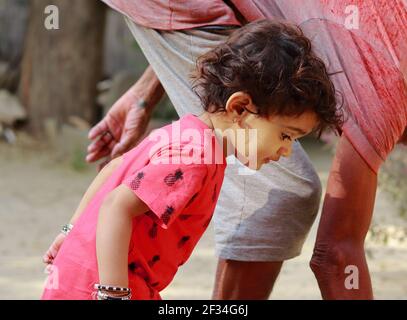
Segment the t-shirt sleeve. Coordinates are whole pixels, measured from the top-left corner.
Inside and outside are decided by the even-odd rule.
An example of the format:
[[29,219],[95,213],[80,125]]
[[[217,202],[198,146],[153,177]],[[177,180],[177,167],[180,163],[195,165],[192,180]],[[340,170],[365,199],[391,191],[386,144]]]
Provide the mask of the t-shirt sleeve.
[[140,199],[149,207],[151,211],[147,213],[157,224],[166,229],[167,229],[176,218],[196,197],[199,192],[202,188],[203,183],[206,178],[208,170],[206,164],[185,164],[161,163],[155,159],[156,161],[151,161],[145,166],[135,172],[130,176],[124,180],[123,184],[129,187],[135,194]]

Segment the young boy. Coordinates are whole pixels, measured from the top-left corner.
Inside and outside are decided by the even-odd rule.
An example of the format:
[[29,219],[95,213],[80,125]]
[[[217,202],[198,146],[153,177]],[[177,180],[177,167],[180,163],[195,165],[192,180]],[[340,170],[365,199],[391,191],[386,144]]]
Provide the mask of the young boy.
[[340,124],[342,118],[336,108],[335,90],[323,63],[312,51],[310,42],[297,27],[289,24],[264,20],[251,23],[233,33],[226,43],[210,51],[198,59],[194,88],[201,99],[206,112],[199,117],[187,115],[171,125],[154,132],[135,148],[109,164],[96,178],[85,194],[70,223],[75,226],[67,237],[59,235],[43,260],[52,264],[51,272],[42,299],[49,299],[160,299],[159,293],[170,283],[180,265],[185,263],[210,221],[222,183],[228,153],[233,153],[249,168],[258,169],[265,163],[290,155],[292,142],[316,129],[321,130],[328,125],[334,127]]

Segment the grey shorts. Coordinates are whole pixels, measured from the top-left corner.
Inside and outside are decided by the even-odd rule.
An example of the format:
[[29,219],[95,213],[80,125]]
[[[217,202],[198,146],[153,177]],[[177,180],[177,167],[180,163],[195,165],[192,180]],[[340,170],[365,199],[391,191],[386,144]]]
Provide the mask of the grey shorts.
[[[308,157],[299,143],[295,143],[291,157],[266,165],[254,175],[241,175],[237,172],[242,165],[237,161],[232,165],[228,165],[214,217],[216,252],[220,258],[242,261],[282,261],[299,255],[307,235],[317,215],[321,194],[321,183]],[[144,54],[160,80],[176,110],[180,116],[189,113],[199,115],[204,111],[197,96],[192,90],[189,75],[194,70],[196,58],[225,40],[232,30],[204,30],[198,29],[175,31],[161,31],[142,27],[126,18],[129,27]]]

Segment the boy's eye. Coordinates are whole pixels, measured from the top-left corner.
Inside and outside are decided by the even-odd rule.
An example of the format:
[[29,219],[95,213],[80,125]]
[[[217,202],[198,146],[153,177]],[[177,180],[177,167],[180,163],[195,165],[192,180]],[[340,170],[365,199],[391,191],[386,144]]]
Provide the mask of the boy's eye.
[[284,133],[282,133],[281,136],[281,138],[283,141],[287,139],[290,141],[292,141],[292,138],[288,135]]

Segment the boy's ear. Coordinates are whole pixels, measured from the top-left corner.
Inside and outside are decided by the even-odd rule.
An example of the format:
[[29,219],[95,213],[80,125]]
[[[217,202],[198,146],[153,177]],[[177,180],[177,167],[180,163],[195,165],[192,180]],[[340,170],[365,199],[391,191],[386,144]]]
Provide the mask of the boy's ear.
[[244,92],[240,91],[233,93],[227,100],[225,108],[228,114],[232,117],[236,117],[240,118],[244,112],[248,110],[249,111],[253,113],[257,113],[257,109],[255,105],[253,104],[252,99],[250,95]]

